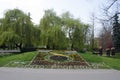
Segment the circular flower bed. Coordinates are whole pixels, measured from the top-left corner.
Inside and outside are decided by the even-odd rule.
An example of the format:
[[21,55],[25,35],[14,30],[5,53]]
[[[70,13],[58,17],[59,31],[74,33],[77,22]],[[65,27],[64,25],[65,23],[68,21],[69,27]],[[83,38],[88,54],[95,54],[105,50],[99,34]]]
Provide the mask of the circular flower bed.
[[32,65],[39,65],[48,66],[52,68],[52,67],[63,66],[69,67],[70,66],[82,66],[80,65],[84,66],[88,66],[88,64],[86,62],[79,54],[75,53],[70,53],[72,54],[67,53],[67,54],[62,52],[58,53],[60,52],[53,52],[45,53],[41,52],[43,53],[39,53],[34,59],[31,64]]
[[62,56],[54,55],[50,57],[51,60],[62,61],[67,60],[67,57],[66,56]]

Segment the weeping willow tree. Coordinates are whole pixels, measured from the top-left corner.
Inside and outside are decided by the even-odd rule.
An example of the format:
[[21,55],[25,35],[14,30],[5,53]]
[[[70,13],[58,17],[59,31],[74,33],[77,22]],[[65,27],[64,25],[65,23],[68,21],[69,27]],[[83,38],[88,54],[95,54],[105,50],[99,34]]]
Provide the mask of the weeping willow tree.
[[72,38],[73,48],[78,51],[82,51],[86,46],[86,34],[87,36],[88,25],[79,24],[79,25],[75,27],[73,34],[72,32],[73,40]]
[[40,22],[40,26],[39,27],[41,31],[41,44],[46,46],[49,49],[66,49],[70,46],[72,50],[79,50],[79,51],[83,49],[85,47],[86,39],[87,36],[86,36],[88,32],[89,26],[84,24],[78,19],[73,18],[73,16],[68,12],[62,14],[62,16],[57,16],[55,12],[52,10],[46,10],[44,15]]
[[0,46],[1,44],[4,49],[6,46],[10,49],[16,48],[15,43],[19,42],[20,38],[19,36],[12,31],[6,31],[2,33],[0,37]]
[[53,10],[46,10],[44,15],[40,22],[41,36],[41,40],[42,38],[41,43],[41,44],[47,46],[48,49],[51,49],[49,48],[54,49],[63,49],[67,48],[68,42],[67,44],[67,39],[64,32],[62,30],[62,24],[61,20],[56,14]]
[[61,26],[55,26],[57,27],[53,27],[51,31],[51,35],[50,36],[52,41],[49,43],[52,43],[52,48],[55,49],[65,49],[69,46],[68,45],[67,39],[65,33],[61,30]]
[[73,18],[73,16],[68,12],[66,12],[62,14],[62,16],[63,26],[65,30],[64,30],[66,34],[66,36],[68,36],[70,46],[71,50],[75,50],[79,51],[83,50],[84,47],[85,49],[86,40],[87,36],[86,36],[88,32],[89,28],[89,26],[85,24],[84,24],[78,19]]
[[69,12],[61,14],[63,15],[61,16],[57,16],[55,12],[51,9],[49,10],[45,10],[45,13],[43,17],[40,21],[39,27],[37,26],[34,27],[33,22],[32,24],[30,16],[26,14],[22,11],[18,9],[12,9],[14,10],[9,10],[5,13],[4,17],[0,19],[0,46],[9,48],[10,49],[17,48],[21,49],[25,47],[39,46],[40,45],[45,46],[49,49],[67,49],[70,45],[71,49],[80,50],[84,48],[86,40],[86,35],[88,32],[89,26],[86,25],[80,22],[80,20],[78,19],[73,18]]
[[34,45],[35,43],[34,44],[35,40],[35,36],[34,32],[37,30],[33,27],[33,24],[32,24],[30,16],[26,14],[22,11],[18,9],[12,9],[14,10],[9,10],[5,13],[4,17],[1,21],[0,26],[1,24],[1,29],[0,33],[1,31],[0,40],[0,44],[1,46],[5,46],[9,48],[13,48],[16,47],[20,49],[24,47],[29,47]]

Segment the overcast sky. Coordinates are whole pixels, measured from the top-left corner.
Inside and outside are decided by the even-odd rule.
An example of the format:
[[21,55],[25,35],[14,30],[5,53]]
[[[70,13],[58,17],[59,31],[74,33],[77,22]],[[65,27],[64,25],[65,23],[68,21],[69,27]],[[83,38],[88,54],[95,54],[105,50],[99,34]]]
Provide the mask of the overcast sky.
[[34,23],[37,24],[38,24],[44,13],[44,10],[49,9],[54,9],[54,12],[55,10],[58,15],[59,15],[64,12],[67,11],[68,11],[72,14],[73,14],[75,18],[80,18],[82,22],[88,23],[87,22],[89,21],[90,15],[93,11],[94,12],[97,14],[100,10],[100,6],[102,5],[103,1],[104,0],[0,0],[0,18],[3,17],[3,13],[4,14],[6,10],[11,9],[17,8],[20,9],[26,13],[30,12]]
[[[91,13],[93,13],[94,11],[95,15],[99,15],[101,7],[101,6],[105,0],[0,0],[0,18],[2,18],[4,13],[5,13],[6,10],[11,9],[17,8],[25,12],[26,13],[30,12],[32,20],[35,24],[39,24],[40,20],[44,14],[44,10],[50,9],[54,9],[54,10],[57,14],[58,15],[62,14],[64,12],[68,11],[76,18],[80,18],[81,21],[85,23],[90,23],[90,17]],[[100,26],[96,26],[97,28]]]

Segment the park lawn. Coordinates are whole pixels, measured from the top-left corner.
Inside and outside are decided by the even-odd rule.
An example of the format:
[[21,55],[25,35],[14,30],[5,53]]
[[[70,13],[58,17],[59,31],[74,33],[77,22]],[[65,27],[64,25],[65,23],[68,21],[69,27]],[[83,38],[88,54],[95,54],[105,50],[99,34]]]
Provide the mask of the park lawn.
[[104,63],[110,67],[110,68],[120,70],[120,53],[116,53],[118,54],[114,57],[109,57],[103,56],[93,55],[93,54],[89,52],[87,53],[81,53],[80,55],[89,63]]
[[27,64],[30,62],[37,53],[37,51],[33,52],[29,52],[18,54],[13,54],[5,56],[0,56],[0,67],[5,66],[5,65],[10,63],[11,62],[27,62]]
[[[97,64],[102,63],[104,63],[110,67],[110,68],[120,70],[120,53],[118,54],[114,57],[109,57],[103,56],[93,55],[92,53],[88,52],[86,53],[81,53],[80,55],[89,63],[99,63]],[[29,63],[38,52],[36,51],[34,52],[27,52],[19,54],[14,54],[6,56],[0,56],[0,67],[2,67],[10,63],[11,62],[27,62],[28,65]]]

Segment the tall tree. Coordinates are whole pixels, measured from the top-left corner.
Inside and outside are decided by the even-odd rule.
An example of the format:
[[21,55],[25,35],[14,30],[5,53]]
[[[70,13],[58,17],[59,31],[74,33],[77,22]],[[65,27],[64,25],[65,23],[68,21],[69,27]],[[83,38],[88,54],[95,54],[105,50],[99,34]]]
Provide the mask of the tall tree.
[[[65,36],[63,31],[62,30],[61,25],[62,27],[61,20],[52,9],[50,10],[46,10],[44,15],[40,22],[41,36],[41,44],[46,46],[49,50],[50,48],[55,49],[59,49],[63,47],[61,46],[65,46],[61,44],[65,44],[67,43],[66,40],[66,36]],[[62,40],[62,43],[61,42]]]
[[112,28],[110,27],[104,27],[104,24],[103,27],[99,36],[99,46],[102,46],[103,49],[110,48],[113,46],[112,37],[112,33],[111,32]]
[[75,22],[74,24],[75,20],[74,21],[73,16],[68,12],[66,12],[62,14],[62,19],[63,27],[65,30],[66,36],[68,36],[69,40],[70,49],[73,50],[73,36],[72,35],[75,28],[74,29],[75,25]]
[[83,50],[84,46],[85,48],[86,38],[88,36],[86,36],[88,32],[88,26],[87,26],[82,23],[81,23],[79,19],[74,19],[72,15],[68,12],[62,14],[63,27],[64,27],[66,31],[65,32],[67,37],[68,35],[69,41],[69,43],[72,50],[74,49],[79,51]]
[[[7,45],[9,44],[5,42],[8,41],[9,43],[11,42],[10,46],[11,45],[14,45],[16,47],[20,48],[20,49],[24,47],[28,47],[33,46],[33,38],[30,36],[33,36],[34,28],[33,30],[33,25],[30,19],[30,16],[26,14],[22,11],[18,9],[14,9],[12,10],[8,10],[5,14],[3,20],[2,18],[2,23],[1,27],[2,25],[2,31],[1,29],[2,33],[1,32],[2,36],[1,34],[2,37],[3,35],[7,37],[3,38],[1,37],[1,45]],[[4,39],[6,40],[3,40]]]
[[94,46],[94,39],[95,39],[94,35],[95,23],[95,14],[93,12],[91,16],[92,25],[92,29],[91,32],[92,30],[91,35],[91,47],[92,51],[93,51],[95,47]]
[[113,26],[113,37],[114,47],[118,50],[116,51],[120,51],[120,24],[118,19],[118,17],[119,19],[118,14],[115,14],[114,20],[113,23],[114,21]]
[[[100,33],[100,37],[101,39],[100,40],[102,41],[100,41],[104,48],[110,48],[115,45],[112,44],[115,42],[115,38],[111,36],[114,35],[115,31],[114,32],[114,27],[112,27],[115,25],[112,23],[115,23],[115,16],[119,14],[120,12],[119,11],[119,7],[120,5],[117,4],[120,4],[120,0],[108,0],[108,5],[106,5],[106,2],[103,9],[104,14],[103,12],[102,14],[103,16],[102,17],[104,18],[100,19],[99,19],[102,24],[102,28],[103,26],[102,31],[104,33]],[[114,22],[113,20],[114,18]],[[110,25],[114,25],[112,26]]]

